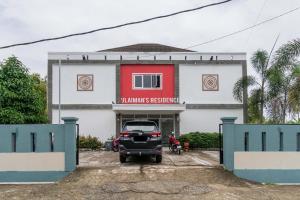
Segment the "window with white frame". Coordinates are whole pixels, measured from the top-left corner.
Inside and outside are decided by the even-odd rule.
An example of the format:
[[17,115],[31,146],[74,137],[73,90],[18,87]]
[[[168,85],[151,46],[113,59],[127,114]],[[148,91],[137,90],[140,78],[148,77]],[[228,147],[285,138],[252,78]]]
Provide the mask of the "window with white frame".
[[134,82],[132,83],[133,89],[162,89],[162,74],[156,74],[149,73],[145,74],[133,74],[132,80]]

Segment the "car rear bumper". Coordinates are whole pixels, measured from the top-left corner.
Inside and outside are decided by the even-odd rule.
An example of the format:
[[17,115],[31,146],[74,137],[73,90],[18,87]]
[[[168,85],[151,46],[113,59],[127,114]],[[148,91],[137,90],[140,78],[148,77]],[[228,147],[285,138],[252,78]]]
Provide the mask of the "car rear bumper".
[[140,155],[138,156],[147,155],[162,155],[162,145],[157,145],[155,148],[151,149],[127,149],[124,145],[120,145],[119,148],[119,153],[122,155]]

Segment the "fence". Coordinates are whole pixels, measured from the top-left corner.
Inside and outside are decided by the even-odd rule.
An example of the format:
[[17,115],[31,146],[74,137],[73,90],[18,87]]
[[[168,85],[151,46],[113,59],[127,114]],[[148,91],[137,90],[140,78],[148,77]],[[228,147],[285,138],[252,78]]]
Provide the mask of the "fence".
[[234,124],[236,118],[232,117],[226,117],[221,119],[223,122],[223,145],[224,167],[229,170],[239,177],[255,181],[267,183],[300,183],[300,125],[263,125],[241,124]]
[[65,123],[60,125],[56,124],[45,124],[23,125],[0,125],[0,182],[51,182],[60,180],[71,172],[76,169],[76,124],[77,118],[69,117],[61,118]]

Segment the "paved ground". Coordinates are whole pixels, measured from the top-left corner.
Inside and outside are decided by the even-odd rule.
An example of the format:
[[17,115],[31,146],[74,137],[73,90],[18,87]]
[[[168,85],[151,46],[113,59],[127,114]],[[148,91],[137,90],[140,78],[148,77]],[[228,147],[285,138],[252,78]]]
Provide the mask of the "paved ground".
[[[218,166],[219,164],[219,153],[216,151],[195,151],[187,153],[184,153],[184,155],[179,155],[169,152],[168,149],[164,149],[164,154],[161,166],[162,165],[173,166]],[[102,151],[100,152],[80,152],[80,167],[94,167],[115,166],[120,166],[119,160],[118,153]],[[128,166],[145,164],[146,165],[156,165],[151,158],[135,159],[137,158],[129,158],[125,164],[122,164],[122,166]]]
[[0,199],[106,199],[148,199],[208,199],[294,199],[300,199],[300,186],[289,186],[261,185],[245,181],[235,177],[230,173],[225,171],[217,165],[217,154],[214,152],[191,152],[180,155],[176,155],[165,153],[161,165],[154,164],[150,158],[132,159],[127,163],[121,165],[118,161],[118,153],[108,152],[86,152],[80,154],[81,160],[80,167],[75,172],[59,183],[43,185],[0,185]]

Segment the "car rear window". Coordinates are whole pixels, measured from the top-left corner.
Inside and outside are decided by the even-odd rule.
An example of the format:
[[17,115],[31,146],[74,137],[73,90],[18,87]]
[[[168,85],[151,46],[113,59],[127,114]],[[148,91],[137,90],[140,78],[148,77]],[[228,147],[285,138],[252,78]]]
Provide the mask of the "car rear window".
[[127,122],[124,127],[124,131],[132,131],[137,130],[146,132],[157,131],[157,128],[155,123],[153,122]]

